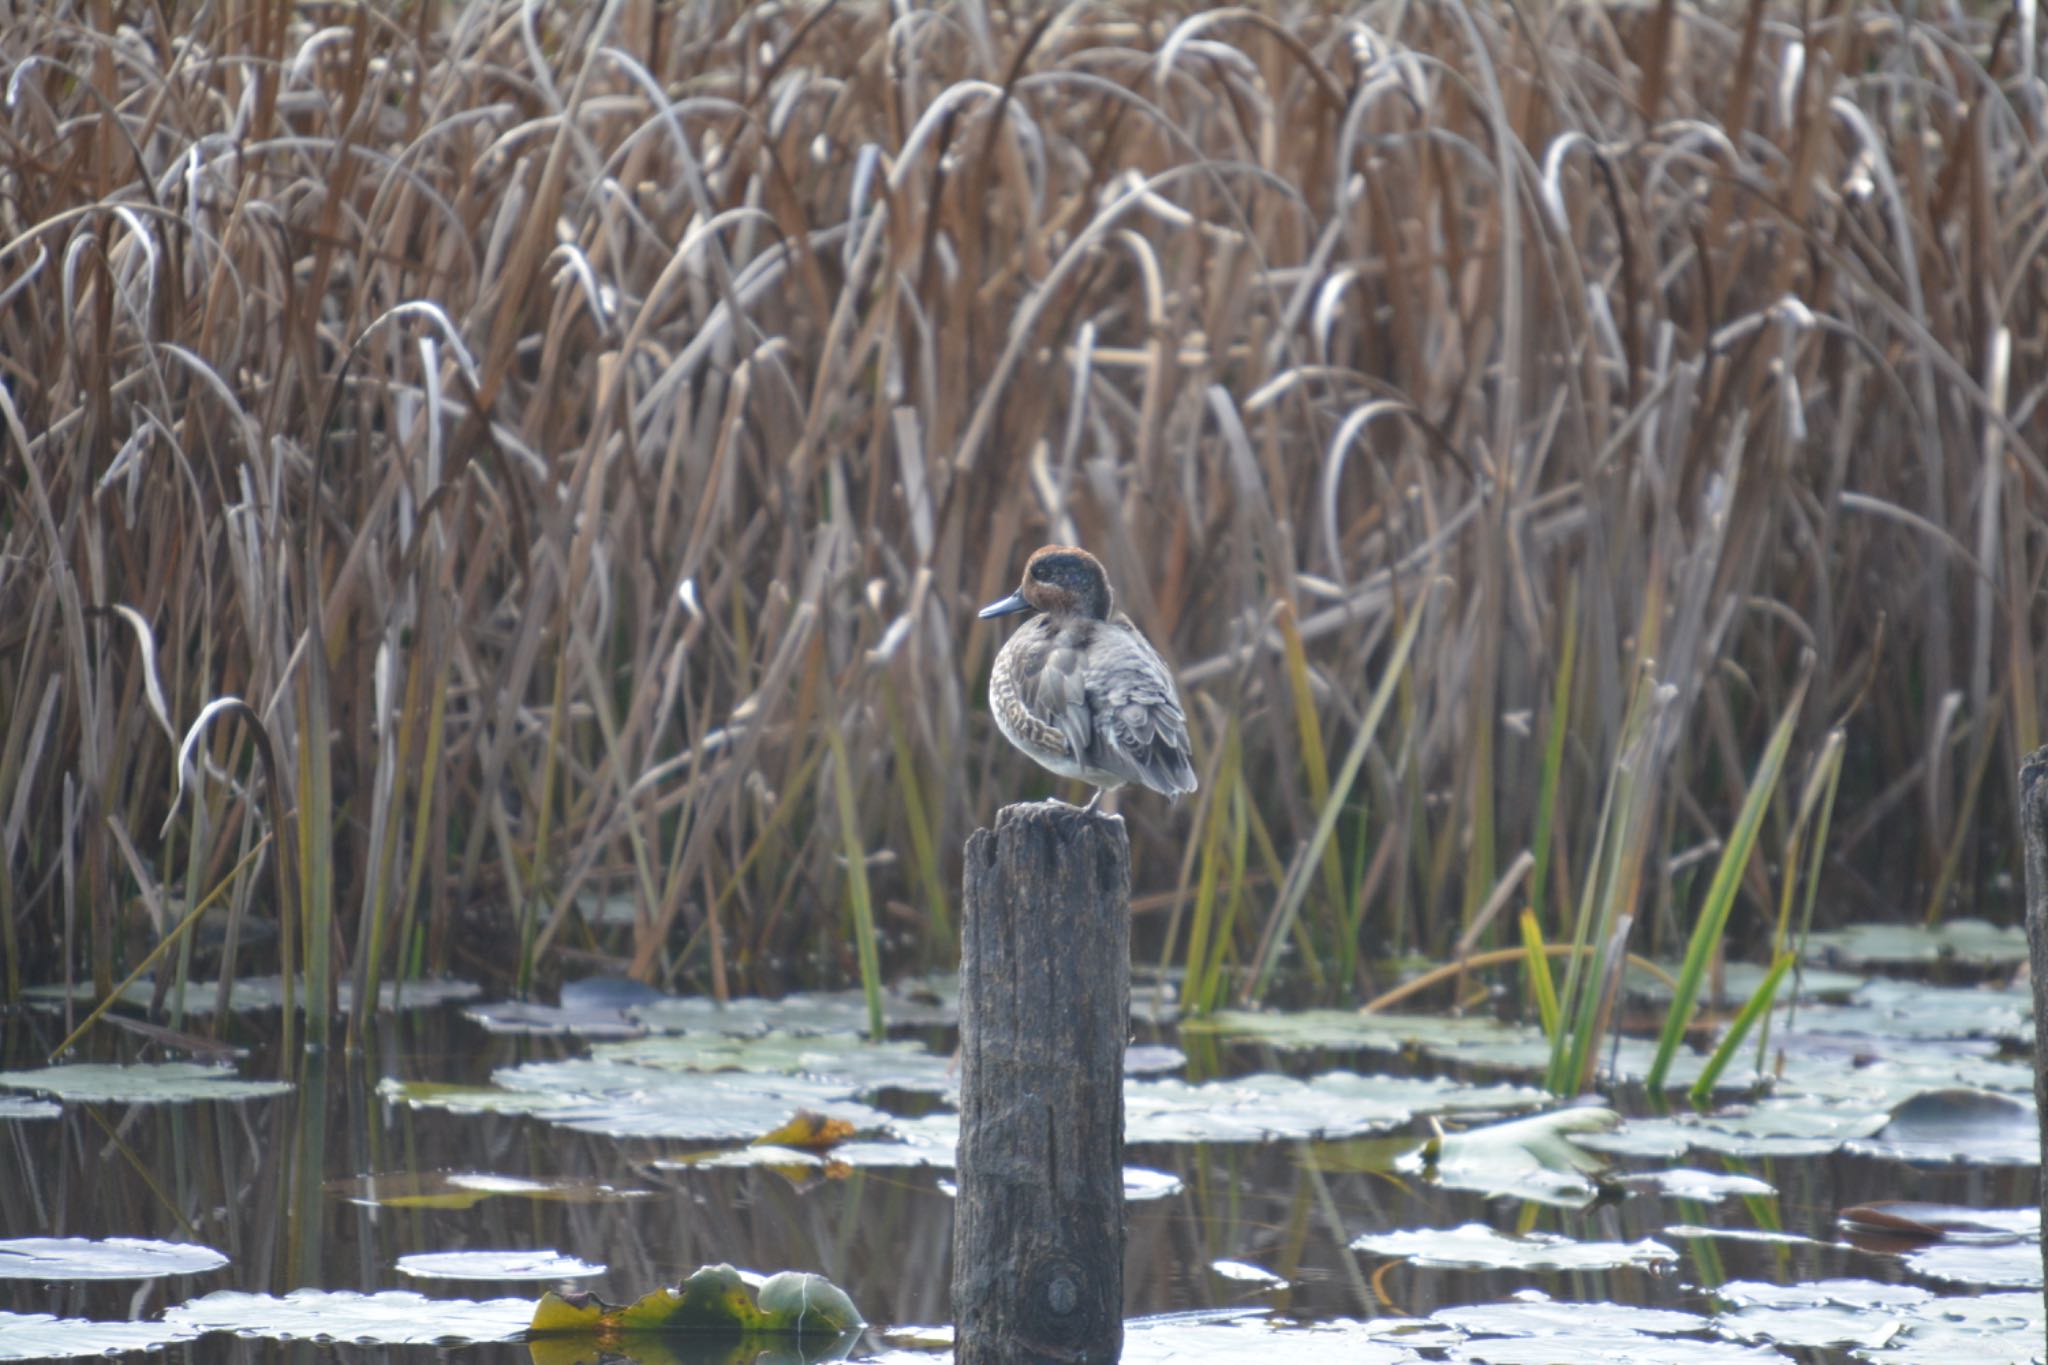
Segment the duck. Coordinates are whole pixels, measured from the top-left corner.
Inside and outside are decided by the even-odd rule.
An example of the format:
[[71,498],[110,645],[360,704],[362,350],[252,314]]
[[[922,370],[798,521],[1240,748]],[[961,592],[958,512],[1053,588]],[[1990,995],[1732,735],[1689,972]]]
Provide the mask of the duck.
[[1076,546],[1046,545],[1029,556],[1018,590],[978,611],[983,620],[1024,612],[1035,614],[1007,640],[994,662],[989,687],[989,705],[999,730],[1014,747],[1057,775],[1081,779],[1097,789],[1083,810],[1092,811],[1104,793],[1132,783],[1175,799],[1198,789],[1185,717],[1168,665],[1127,615],[1115,610],[1114,595],[1101,562]]

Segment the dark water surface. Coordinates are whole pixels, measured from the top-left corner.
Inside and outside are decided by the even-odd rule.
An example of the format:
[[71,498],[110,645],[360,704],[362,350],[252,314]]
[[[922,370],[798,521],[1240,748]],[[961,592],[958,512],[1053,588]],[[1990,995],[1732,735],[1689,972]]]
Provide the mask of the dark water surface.
[[[382,1020],[370,1052],[302,1059],[292,1094],[233,1103],[65,1105],[59,1117],[0,1123],[0,1236],[144,1237],[212,1245],[231,1263],[204,1276],[56,1284],[0,1278],[0,1310],[102,1320],[145,1319],[209,1291],[408,1290],[436,1298],[537,1297],[547,1283],[415,1279],[394,1266],[401,1255],[469,1249],[549,1249],[608,1267],[604,1274],[572,1283],[619,1302],[712,1263],[819,1272],[845,1288],[871,1323],[901,1325],[946,1323],[953,1207],[942,1170],[856,1170],[840,1179],[796,1180],[768,1170],[668,1170],[656,1165],[704,1146],[583,1134],[526,1117],[412,1108],[379,1096],[383,1078],[481,1084],[507,1063],[581,1055],[576,1040],[493,1036],[446,1007]],[[2034,1204],[2036,1167],[1923,1166],[1848,1156],[1738,1161],[1695,1156],[1689,1164],[1759,1176],[1779,1194],[1707,1204],[1638,1192],[1573,1210],[1481,1198],[1382,1174],[1330,1173],[1305,1143],[1134,1146],[1127,1162],[1179,1178],[1179,1192],[1131,1205],[1125,1305],[1131,1316],[1249,1303],[1309,1319],[1420,1316],[1446,1306],[1501,1301],[1533,1288],[1556,1299],[1710,1311],[1706,1289],[1736,1279],[1782,1284],[1850,1276],[1886,1281],[1913,1278],[1896,1259],[1839,1245],[1836,1210],[1875,1199],[1921,1199],[1997,1210]],[[1682,1254],[1675,1267],[1579,1273],[1429,1270],[1348,1249],[1361,1232],[1467,1224],[1553,1232],[1584,1242],[1659,1238]],[[492,1196],[466,1209],[373,1207],[350,1201],[357,1177],[435,1171],[480,1172],[648,1192],[644,1197],[555,1200]],[[360,1359],[530,1362],[526,1345],[352,1348],[210,1337],[166,1348],[166,1361]],[[1223,1071],[1386,1069],[1342,1054],[1276,1056],[1262,1047],[1233,1046],[1208,1059]],[[3,1060],[8,1068],[37,1068],[63,1032],[55,1016],[30,1012],[6,1019]],[[88,1049],[96,1060],[134,1060],[144,1045],[102,1028]],[[1827,1245],[1671,1234],[1674,1226],[1802,1235]],[[1273,1290],[1210,1269],[1215,1262],[1252,1262],[1289,1282]],[[279,1076],[277,1057],[258,1050],[240,1069],[246,1077]]]

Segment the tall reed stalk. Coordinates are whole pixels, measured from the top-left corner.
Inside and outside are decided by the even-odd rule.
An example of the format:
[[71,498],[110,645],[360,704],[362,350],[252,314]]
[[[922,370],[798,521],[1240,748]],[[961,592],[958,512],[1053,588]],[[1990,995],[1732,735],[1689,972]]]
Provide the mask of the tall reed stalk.
[[[963,837],[1020,791],[981,697],[993,635],[971,618],[1040,542],[1079,540],[1104,554],[1124,606],[1175,663],[1202,757],[1229,741],[1241,756],[1215,817],[1127,801],[1139,897],[1170,891],[1220,830],[1204,960],[1262,999],[1283,961],[1330,997],[1370,978],[1383,950],[1446,952],[1527,848],[1539,934],[1574,946],[1557,1001],[1567,1020],[1598,1016],[1621,903],[1662,938],[1679,917],[1667,861],[1693,821],[1732,830],[1745,796],[1731,756],[1761,752],[1807,647],[1817,712],[1857,706],[1826,857],[1930,889],[1929,915],[1993,887],[2014,843],[2008,771],[2037,729],[2048,359],[2039,233],[2041,116],[2003,11],[1804,7],[1510,10],[1382,3],[1288,14],[1166,6],[536,5],[480,0],[387,24],[376,10],[105,9],[50,0],[0,33],[0,556],[0,980],[116,979],[150,950],[144,887],[197,894],[266,816],[294,879],[273,964],[310,993],[316,1041],[344,979],[368,1000],[393,973],[457,970],[555,986],[568,940],[645,978],[721,994],[812,947],[837,916],[854,831],[872,914],[907,904],[905,957],[946,961]],[[159,833],[176,789],[177,732],[227,694],[246,698],[285,766],[260,793],[248,738],[219,738],[201,848]],[[138,652],[100,608],[123,607],[154,631],[162,720]],[[590,900],[631,903],[630,926],[585,925]],[[1655,736],[1645,745],[1642,671],[1655,660]],[[845,755],[818,781],[827,711]]]

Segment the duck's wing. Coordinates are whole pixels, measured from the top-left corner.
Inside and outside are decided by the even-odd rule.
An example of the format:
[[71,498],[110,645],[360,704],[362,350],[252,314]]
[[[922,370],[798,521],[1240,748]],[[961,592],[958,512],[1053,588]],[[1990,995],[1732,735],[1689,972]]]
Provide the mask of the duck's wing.
[[1092,762],[1108,771],[1119,772],[1156,791],[1175,797],[1197,789],[1187,725],[1165,663],[1134,628],[1120,619],[1119,627],[1106,635],[1089,655],[1089,690],[1095,700]]
[[1041,737],[1056,736],[1065,743],[1068,754],[1077,762],[1087,761],[1093,738],[1085,660],[1086,639],[1069,639],[1064,632],[1051,632],[1040,647],[1028,649],[1021,663],[1018,681],[1019,697],[1027,714],[1040,728]]

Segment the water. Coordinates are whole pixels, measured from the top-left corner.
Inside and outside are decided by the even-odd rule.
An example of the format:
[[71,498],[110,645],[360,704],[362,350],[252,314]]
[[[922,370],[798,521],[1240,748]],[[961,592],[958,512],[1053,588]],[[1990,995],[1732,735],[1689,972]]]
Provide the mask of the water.
[[[952,1208],[940,1169],[856,1169],[841,1175],[687,1168],[686,1158],[720,1144],[605,1136],[518,1114],[465,1113],[399,1103],[379,1088],[388,1079],[483,1085],[505,1066],[586,1056],[590,1046],[574,1039],[494,1036],[446,1006],[381,1020],[367,1053],[301,1058],[291,1094],[232,1103],[66,1104],[57,1117],[0,1120],[0,1237],[124,1237],[207,1244],[231,1262],[206,1274],[137,1281],[0,1280],[0,1310],[104,1321],[158,1318],[165,1309],[221,1288],[280,1295],[301,1287],[484,1300],[570,1286],[624,1301],[711,1263],[820,1272],[845,1289],[871,1323],[909,1327],[947,1322]],[[1344,1146],[1287,1142],[1134,1144],[1127,1164],[1173,1177],[1172,1192],[1130,1204],[1124,1307],[1130,1317],[1248,1306],[1312,1323],[1423,1317],[1460,1306],[1547,1298],[1712,1314],[1729,1306],[1711,1291],[1734,1280],[1784,1286],[1848,1277],[1967,1295],[1985,1286],[1916,1273],[1896,1252],[1854,1246],[1835,1224],[1838,1209],[1879,1199],[1915,1199],[1996,1210],[2034,1207],[2037,1169],[2029,1165],[1921,1165],[1864,1156],[1623,1160],[1622,1171],[1678,1167],[1754,1176],[1777,1193],[1711,1202],[1616,1190],[1576,1209],[1444,1189],[1417,1177],[1347,1169]],[[1597,1243],[1655,1240],[1678,1254],[1670,1264],[1585,1271],[1434,1269],[1351,1249],[1353,1239],[1376,1230],[1457,1228],[1468,1223]],[[355,1348],[214,1337],[167,1346],[164,1361],[364,1359],[533,1362],[526,1344]],[[419,1279],[398,1268],[401,1256],[480,1249],[556,1252],[605,1266],[602,1274],[561,1282]],[[502,1194],[459,1207],[366,1205],[362,1177],[478,1172],[542,1183],[551,1197]],[[1201,1068],[1219,1074],[1431,1069],[1417,1061],[1326,1049],[1282,1054],[1254,1044],[1196,1048]],[[6,1020],[0,1056],[9,1068],[37,1068],[63,1032],[55,1015],[27,1011]],[[94,1060],[136,1060],[155,1049],[103,1028],[86,1048]],[[240,1067],[249,1078],[284,1075],[275,1054],[259,1048]],[[913,1112],[933,1107],[928,1096],[882,1091],[881,1103]],[[911,1029],[943,1053],[949,1034]],[[1396,1131],[1426,1135],[1425,1120]]]

